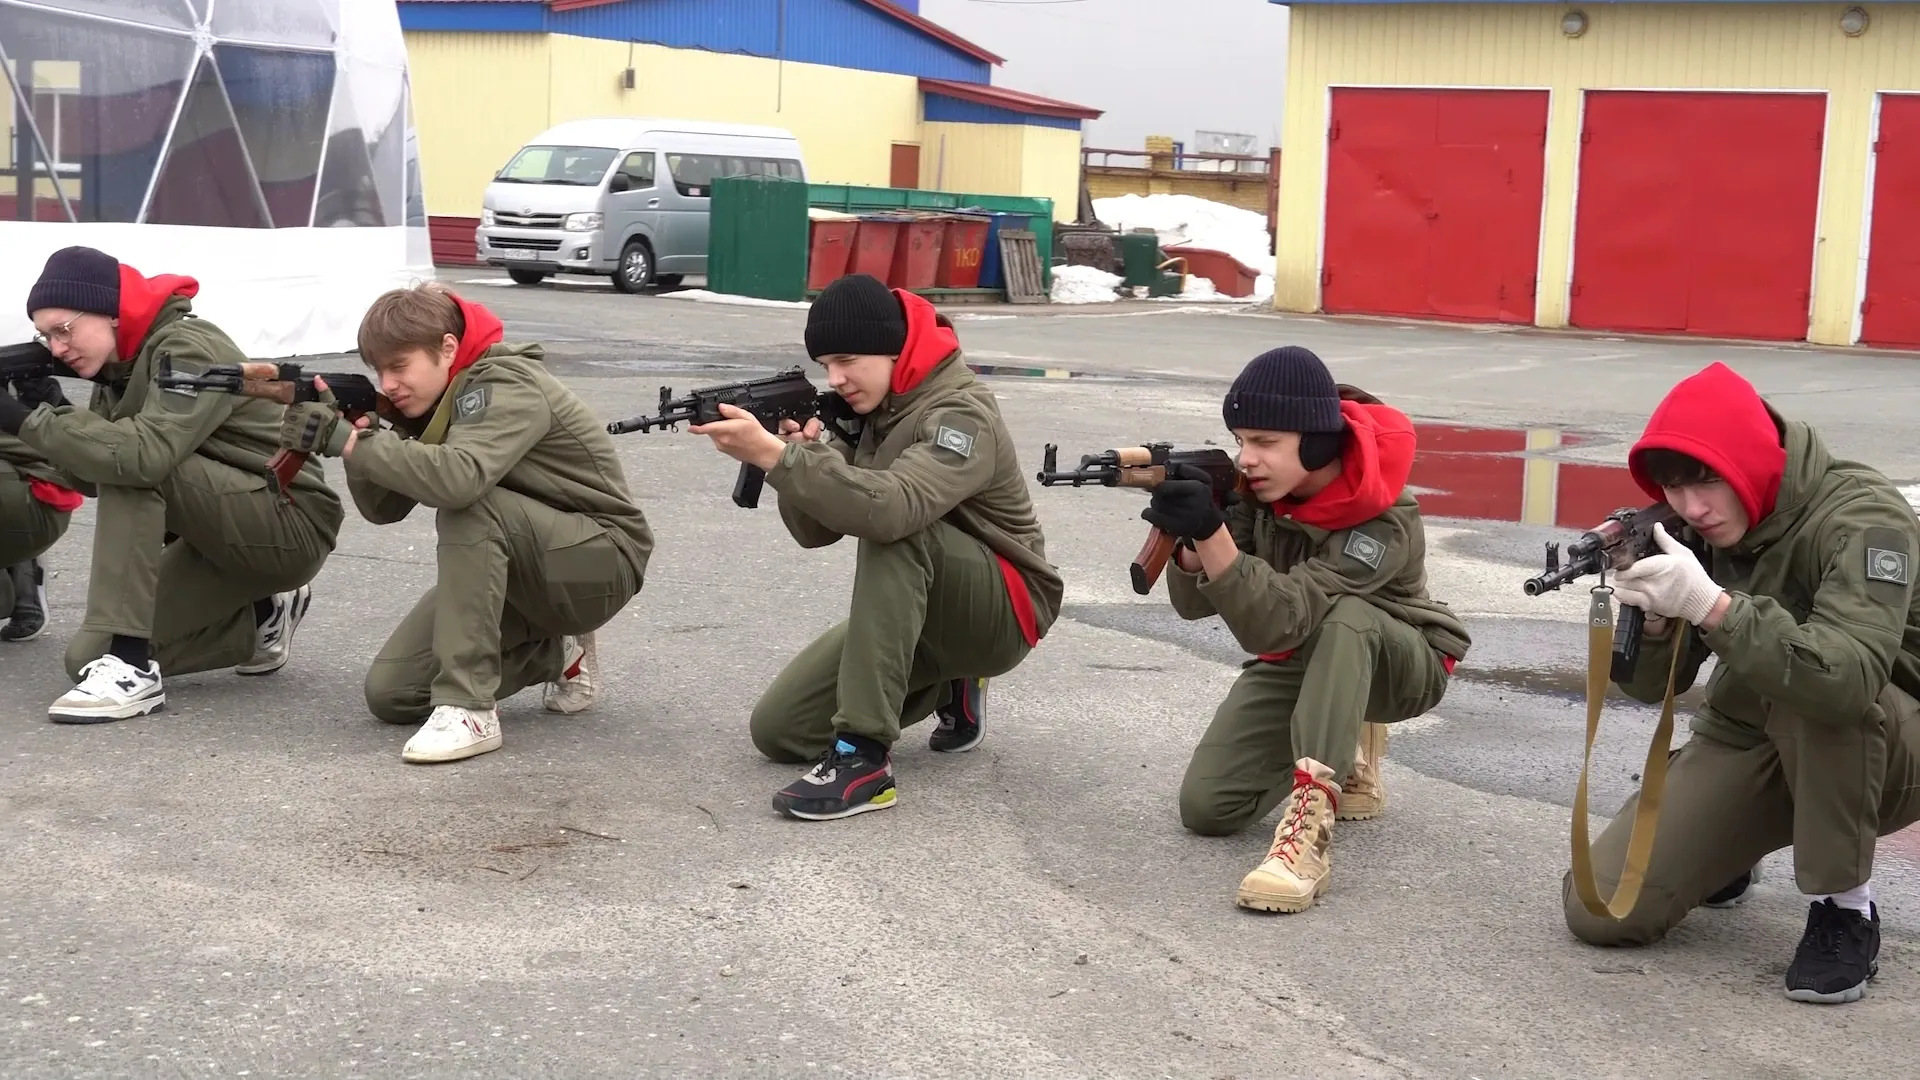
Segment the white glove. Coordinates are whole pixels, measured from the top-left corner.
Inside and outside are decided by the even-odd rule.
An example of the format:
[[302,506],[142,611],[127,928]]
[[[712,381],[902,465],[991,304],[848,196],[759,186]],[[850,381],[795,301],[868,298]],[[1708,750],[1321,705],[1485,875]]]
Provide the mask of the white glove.
[[1679,618],[1697,626],[1703,621],[1725,590],[1713,582],[1691,550],[1669,536],[1662,525],[1656,524],[1653,537],[1664,553],[1643,558],[1615,575],[1612,584],[1615,596],[1621,603],[1638,607],[1648,614],[1668,618]]

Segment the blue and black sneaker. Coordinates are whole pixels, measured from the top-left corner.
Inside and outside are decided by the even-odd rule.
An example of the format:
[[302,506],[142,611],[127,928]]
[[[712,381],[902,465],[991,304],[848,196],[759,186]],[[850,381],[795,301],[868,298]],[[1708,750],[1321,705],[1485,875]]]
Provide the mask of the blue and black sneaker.
[[810,771],[771,797],[773,809],[788,816],[806,820],[832,820],[892,806],[898,797],[887,749],[869,740],[842,734]]

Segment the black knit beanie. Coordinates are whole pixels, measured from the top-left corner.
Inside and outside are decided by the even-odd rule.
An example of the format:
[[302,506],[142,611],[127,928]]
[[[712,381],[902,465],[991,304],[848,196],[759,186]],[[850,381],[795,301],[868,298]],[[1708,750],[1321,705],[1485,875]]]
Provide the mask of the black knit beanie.
[[1304,433],[1336,433],[1345,429],[1336,382],[1322,361],[1310,350],[1294,345],[1265,352],[1248,363],[1231,387],[1224,401],[1223,412],[1226,427]]
[[117,317],[120,313],[120,265],[117,259],[91,247],[71,246],[50,254],[40,277],[29,292],[26,306],[30,318],[34,311],[50,308],[62,308]]
[[905,347],[907,332],[905,314],[899,301],[882,281],[866,273],[842,276],[830,283],[812,303],[805,331],[805,345],[811,358],[841,354],[898,356]]

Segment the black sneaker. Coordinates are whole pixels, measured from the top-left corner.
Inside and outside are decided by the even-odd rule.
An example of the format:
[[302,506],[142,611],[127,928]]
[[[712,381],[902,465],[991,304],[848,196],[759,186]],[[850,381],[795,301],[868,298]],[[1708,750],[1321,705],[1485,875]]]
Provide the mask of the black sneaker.
[[1786,996],[1793,1001],[1829,1004],[1854,1002],[1864,996],[1867,982],[1877,975],[1877,959],[1880,943],[1878,905],[1872,905],[1871,919],[1852,908],[1839,907],[1830,898],[1811,904],[1805,931],[1785,976]]
[[1760,878],[1760,868],[1756,866],[1748,871],[1702,901],[1702,906],[1710,908],[1723,909],[1735,907],[1747,901],[1755,893],[1757,884]]
[[808,820],[831,820],[893,806],[897,796],[889,755],[882,752],[877,760],[843,738],[836,741],[809,772],[771,797],[773,809],[788,816]]
[[952,681],[950,701],[936,710],[937,726],[929,738],[929,746],[934,751],[952,753],[967,751],[979,745],[984,736],[984,701],[988,680],[984,678],[966,678]]
[[44,569],[36,558],[15,565],[3,571],[11,576],[15,593],[14,607],[8,623],[0,629],[0,641],[19,642],[32,640],[44,631],[47,621],[47,601]]

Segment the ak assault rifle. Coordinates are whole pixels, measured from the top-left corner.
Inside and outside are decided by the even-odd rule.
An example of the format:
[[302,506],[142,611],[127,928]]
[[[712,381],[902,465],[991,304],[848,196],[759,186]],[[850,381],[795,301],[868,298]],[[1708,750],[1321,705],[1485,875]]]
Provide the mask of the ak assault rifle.
[[1571,873],[1575,892],[1590,915],[1621,921],[1632,913],[1640,896],[1658,828],[1674,721],[1677,674],[1690,647],[1688,623],[1674,620],[1672,649],[1661,715],[1646,756],[1623,864],[1612,895],[1603,898],[1592,863],[1587,810],[1590,765],[1608,682],[1625,682],[1632,679],[1640,651],[1645,619],[1643,610],[1623,603],[1619,623],[1615,626],[1607,572],[1625,569],[1641,559],[1661,552],[1652,530],[1662,524],[1672,536],[1682,521],[1666,502],[1660,502],[1639,509],[1621,508],[1567,546],[1568,562],[1561,566],[1556,541],[1547,543],[1545,572],[1524,582],[1524,593],[1533,597],[1589,574],[1598,574],[1588,615],[1587,720],[1585,755],[1573,805]]
[[[370,413],[404,427],[408,422],[364,374],[351,372],[306,373],[298,363],[251,362],[234,365],[213,365],[197,376],[173,374],[170,357],[161,355],[156,383],[161,389],[231,393],[290,405],[322,400],[322,392],[315,387],[314,379],[321,378],[337,403],[337,409],[349,424]],[[280,448],[267,463],[280,491],[285,494],[310,455],[305,452]]]
[[0,346],[0,385],[18,386],[26,382],[62,374],[72,375],[72,371],[55,359],[49,349],[39,342],[30,341],[22,344]]
[[[1062,471],[1057,468],[1057,445],[1046,443],[1042,469],[1036,477],[1043,487],[1056,485],[1154,488],[1167,479],[1199,479],[1210,483],[1216,504],[1224,509],[1232,494],[1245,491],[1234,459],[1223,449],[1173,450],[1171,442],[1157,442],[1083,455],[1078,468]],[[1143,545],[1130,566],[1131,585],[1137,594],[1147,595],[1161,575],[1176,546],[1176,539],[1151,526]]]
[[[1652,531],[1656,524],[1664,525],[1671,536],[1683,522],[1665,501],[1637,509],[1623,507],[1567,545],[1567,564],[1561,565],[1558,541],[1546,543],[1545,572],[1525,581],[1522,588],[1528,597],[1557,590],[1563,585],[1587,575],[1600,575],[1596,593],[1605,588],[1606,573],[1621,570],[1643,558],[1660,553]],[[1623,683],[1633,677],[1644,632],[1644,611],[1623,603],[1612,641],[1610,679]],[[1603,597],[1596,596],[1597,602],[1605,602]]]
[[[838,393],[818,390],[798,365],[767,377],[695,389],[685,397],[675,398],[670,387],[661,386],[658,415],[634,417],[609,423],[606,431],[616,435],[658,427],[677,428],[679,424],[703,425],[726,419],[719,410],[719,404],[730,404],[755,416],[766,430],[778,434],[781,420],[791,419],[802,425],[817,417],[836,435],[850,443],[857,442],[857,416]],[[737,507],[756,508],[764,485],[765,472],[752,464],[740,463],[731,499]]]

